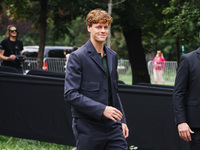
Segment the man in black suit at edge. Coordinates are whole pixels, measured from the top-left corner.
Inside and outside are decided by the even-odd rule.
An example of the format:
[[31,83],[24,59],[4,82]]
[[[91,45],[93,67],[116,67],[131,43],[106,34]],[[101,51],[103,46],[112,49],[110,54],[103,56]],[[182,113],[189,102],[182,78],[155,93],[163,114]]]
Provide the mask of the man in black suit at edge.
[[176,123],[178,127],[179,136],[184,140],[189,142],[190,144],[190,149],[193,150],[200,150],[200,90],[200,48],[198,48],[198,49],[187,54],[181,56],[178,70],[176,78],[173,96],[174,107],[175,113]]

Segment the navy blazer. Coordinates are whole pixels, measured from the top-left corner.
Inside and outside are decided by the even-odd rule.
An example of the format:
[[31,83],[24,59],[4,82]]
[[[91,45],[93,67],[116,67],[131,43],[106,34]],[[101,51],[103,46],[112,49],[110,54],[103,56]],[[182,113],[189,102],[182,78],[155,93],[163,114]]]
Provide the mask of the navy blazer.
[[[102,119],[104,109],[108,104],[108,77],[105,71],[99,55],[95,49],[91,41],[89,39],[84,45],[74,52],[70,54],[67,66],[65,80],[64,99],[71,104],[72,117],[83,118],[90,118],[99,120]],[[126,123],[126,121],[123,109],[118,93],[118,84],[117,63],[118,61],[117,54],[106,46],[104,48],[107,56],[107,60],[110,76],[112,93],[113,107],[119,109],[123,114],[122,123]]]
[[189,124],[190,127],[196,128],[200,128],[200,48],[197,49],[197,50],[181,56],[180,61],[179,67],[177,73],[174,90],[173,97],[176,121],[177,124],[185,122]]

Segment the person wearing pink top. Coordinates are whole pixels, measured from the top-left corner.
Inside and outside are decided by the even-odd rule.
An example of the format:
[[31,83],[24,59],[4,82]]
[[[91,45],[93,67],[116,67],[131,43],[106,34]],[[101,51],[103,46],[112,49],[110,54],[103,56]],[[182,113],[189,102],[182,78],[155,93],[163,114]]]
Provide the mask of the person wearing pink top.
[[153,67],[154,81],[156,85],[158,82],[162,82],[160,83],[165,84],[164,81],[163,77],[163,73],[165,65],[165,57],[164,59],[163,55],[159,49],[157,52],[157,54],[154,58],[153,60],[153,64],[154,68]]

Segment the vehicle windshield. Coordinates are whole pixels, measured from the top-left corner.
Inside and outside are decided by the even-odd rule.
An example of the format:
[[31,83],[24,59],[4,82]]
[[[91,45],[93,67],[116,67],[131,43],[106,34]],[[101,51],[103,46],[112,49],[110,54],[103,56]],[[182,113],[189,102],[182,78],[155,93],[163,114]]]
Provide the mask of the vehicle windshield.
[[48,53],[48,57],[54,57],[61,58],[65,58],[64,54],[64,50],[60,50],[54,49],[56,50],[50,50]]
[[28,57],[37,57],[38,53],[39,52],[27,52],[29,51],[25,52],[22,54]]

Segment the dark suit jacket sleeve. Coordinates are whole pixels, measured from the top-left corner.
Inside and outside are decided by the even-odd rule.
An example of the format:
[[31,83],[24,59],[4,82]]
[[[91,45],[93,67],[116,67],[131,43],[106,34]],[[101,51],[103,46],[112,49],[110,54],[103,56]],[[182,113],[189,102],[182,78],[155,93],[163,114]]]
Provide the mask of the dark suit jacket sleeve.
[[182,55],[180,59],[179,67],[177,72],[175,84],[173,95],[173,99],[174,105],[175,115],[176,123],[177,125],[184,122],[187,122],[186,118],[185,105],[185,100],[187,93],[188,88],[189,70],[189,65],[188,61],[184,55]]
[[69,58],[68,64],[67,65],[67,69],[65,79],[65,88],[64,95],[65,101],[68,101],[71,105],[73,108],[86,115],[92,118],[100,120],[102,116],[104,110],[106,106],[106,105],[103,104],[85,96],[79,92],[81,87],[81,83],[82,69],[81,62],[79,58],[76,54],[72,53]]
[[[118,102],[118,105],[115,107],[118,109],[122,112],[123,116],[121,121],[122,123],[126,123],[126,117],[125,117],[124,109],[123,109],[123,106],[121,102],[121,100],[119,95],[119,93],[117,93],[117,98],[118,99],[117,102]],[[117,83],[118,83],[118,73],[116,69]],[[116,62],[118,64],[118,57],[117,56],[115,58],[116,59]],[[117,90],[118,90],[118,86],[117,86]],[[117,66],[117,65],[116,66]],[[118,84],[117,84],[118,85]]]
[[121,121],[122,123],[126,123],[126,119],[125,115],[121,101],[118,93],[117,92],[117,96],[119,101],[119,106],[121,107],[117,108],[122,112],[123,116]]

